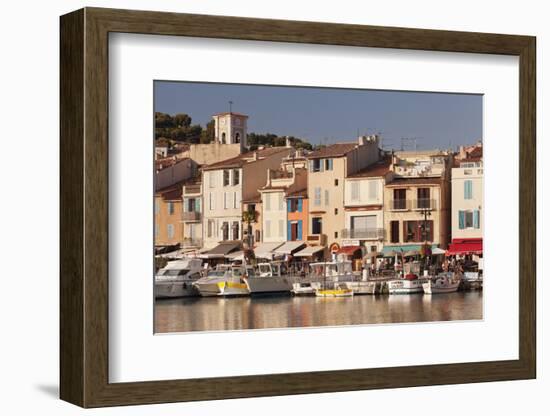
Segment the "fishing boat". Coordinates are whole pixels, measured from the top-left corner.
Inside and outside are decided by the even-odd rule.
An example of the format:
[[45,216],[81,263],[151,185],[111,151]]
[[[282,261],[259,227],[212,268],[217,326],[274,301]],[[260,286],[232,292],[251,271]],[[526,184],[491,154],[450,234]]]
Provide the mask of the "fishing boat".
[[155,276],[155,298],[172,298],[197,296],[200,295],[193,285],[200,277],[202,260],[195,258],[185,258],[168,262],[165,267],[159,270]]
[[422,284],[423,289],[424,293],[429,294],[451,293],[457,291],[461,282],[459,278],[454,277],[453,273],[444,273],[439,275],[434,279],[430,279],[426,282]]
[[405,274],[405,278],[401,279],[392,280],[388,282],[388,288],[389,294],[405,294],[422,293],[424,290],[422,285],[424,280],[419,280],[417,274],[410,273],[406,275]]
[[245,296],[249,294],[248,286],[244,280],[249,276],[254,275],[254,269],[250,266],[235,265],[231,266],[223,265],[208,273],[208,275],[196,281],[194,285],[199,292],[201,296],[205,297],[218,296]]
[[293,284],[292,293],[297,296],[306,295],[315,295],[315,290],[320,288],[321,284],[322,283],[318,282],[307,281],[305,282],[294,282]]
[[257,271],[256,275],[250,275],[245,280],[250,294],[259,294],[282,293],[290,294],[293,288],[291,277],[287,273],[286,263],[279,261],[274,261],[270,263],[259,263],[257,267]]
[[319,282],[320,284],[315,290],[315,295],[318,297],[328,298],[341,297],[348,297],[353,296],[353,290],[347,287],[345,283],[353,280],[351,261],[340,261],[336,262],[319,262],[310,264],[311,271],[309,275],[309,280]]
[[358,281],[346,282],[345,286],[353,291],[355,295],[374,295],[382,293],[383,287],[383,282],[367,281],[362,280]]

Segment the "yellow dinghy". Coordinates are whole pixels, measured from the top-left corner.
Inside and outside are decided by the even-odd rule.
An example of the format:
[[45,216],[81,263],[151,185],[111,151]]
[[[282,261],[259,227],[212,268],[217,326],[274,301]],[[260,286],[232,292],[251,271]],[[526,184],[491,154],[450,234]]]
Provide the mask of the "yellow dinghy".
[[314,294],[318,297],[332,298],[335,297],[349,297],[353,296],[353,291],[352,289],[344,288],[336,288],[332,289],[317,289]]

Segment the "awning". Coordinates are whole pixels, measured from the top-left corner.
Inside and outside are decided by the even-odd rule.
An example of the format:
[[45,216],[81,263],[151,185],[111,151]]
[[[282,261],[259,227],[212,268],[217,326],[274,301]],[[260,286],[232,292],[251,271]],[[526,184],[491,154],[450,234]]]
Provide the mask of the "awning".
[[274,250],[273,251],[274,254],[283,255],[287,255],[291,254],[301,248],[305,246],[305,243],[301,241],[287,241],[286,243]]
[[482,238],[465,238],[463,239],[453,239],[447,251],[447,255],[477,254],[483,254],[483,247]]
[[242,262],[244,259],[244,252],[241,250],[226,254],[225,257],[226,258],[230,260],[233,261],[241,260]]
[[[416,251],[421,252],[423,244],[404,244],[402,245],[384,246],[382,250],[382,254],[385,256],[391,252],[393,251],[398,253],[399,254],[403,254],[408,251]],[[437,249],[437,244],[432,244],[431,246],[432,252],[436,247]]]
[[222,242],[212,249],[206,252],[199,255],[198,257],[203,258],[224,258],[228,254],[235,251],[239,250],[241,243],[233,241],[234,242]]
[[337,254],[344,254],[348,256],[352,256],[359,250],[360,252],[361,248],[360,246],[343,246],[345,247],[341,247],[337,252]]
[[272,251],[284,244],[280,242],[268,242],[266,243],[262,243],[257,246],[254,250],[255,257],[259,258],[272,259],[273,255]]
[[307,257],[311,256],[320,251],[324,250],[326,248],[323,246],[309,246],[299,251],[294,254],[295,257]]

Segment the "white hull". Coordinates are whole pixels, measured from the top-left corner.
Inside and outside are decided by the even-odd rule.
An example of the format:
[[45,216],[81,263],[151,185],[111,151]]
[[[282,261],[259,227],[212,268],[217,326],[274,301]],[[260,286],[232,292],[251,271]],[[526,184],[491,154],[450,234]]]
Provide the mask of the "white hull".
[[320,287],[320,283],[318,282],[312,282],[310,283],[294,283],[293,286],[292,293],[295,295],[315,295],[315,291],[319,289]]
[[198,291],[194,288],[191,281],[182,282],[184,281],[164,281],[158,282],[158,280],[155,284],[155,298],[168,298],[189,297],[193,297],[199,295]]
[[284,292],[290,292],[293,288],[291,281],[288,277],[284,276],[271,276],[269,277],[250,277],[246,279],[247,285],[249,290],[251,294],[271,293]]
[[406,294],[423,293],[423,288],[421,280],[411,280],[402,279],[390,281],[388,285],[388,289],[390,294]]
[[354,295],[364,295],[371,294],[369,295],[377,294],[381,293],[381,283],[379,282],[357,281],[355,282],[348,282],[344,283],[345,287],[353,291]]
[[424,293],[429,294],[451,293],[457,291],[461,281],[447,281],[444,279],[438,279],[434,282],[430,281],[423,284],[423,289]]

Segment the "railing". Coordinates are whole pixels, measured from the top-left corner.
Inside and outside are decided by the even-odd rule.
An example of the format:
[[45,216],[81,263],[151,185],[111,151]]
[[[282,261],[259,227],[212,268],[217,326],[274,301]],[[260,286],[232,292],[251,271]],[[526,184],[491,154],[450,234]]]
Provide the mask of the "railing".
[[418,210],[427,209],[431,210],[436,209],[436,200],[427,198],[420,198],[413,201],[413,209]]
[[203,243],[201,238],[184,237],[182,245],[184,248],[187,247],[202,247],[202,245]]
[[326,245],[327,237],[325,234],[311,234],[307,236],[307,241],[314,244],[322,245]]
[[182,215],[182,220],[185,221],[199,221],[201,218],[201,212],[193,211],[189,212],[183,212]]
[[353,228],[351,229],[343,229],[341,232],[342,238],[350,238],[371,239],[384,239],[384,228],[369,228],[363,229],[359,228]]
[[411,209],[411,200],[405,199],[395,199],[390,201],[390,210],[397,211],[403,210],[407,210]]

